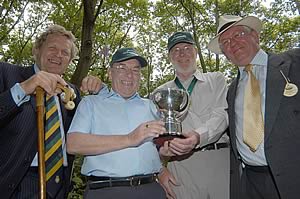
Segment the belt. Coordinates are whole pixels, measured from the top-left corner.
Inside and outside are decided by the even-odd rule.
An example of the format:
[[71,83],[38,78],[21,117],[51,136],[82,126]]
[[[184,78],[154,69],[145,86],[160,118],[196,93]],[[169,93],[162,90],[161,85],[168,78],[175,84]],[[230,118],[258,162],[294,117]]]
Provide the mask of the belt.
[[155,174],[142,175],[126,177],[105,177],[89,176],[87,177],[88,181],[87,183],[90,189],[99,189],[107,187],[127,186],[131,186],[132,187],[150,183],[157,182],[158,180],[158,175],[157,173],[153,173]]
[[213,150],[215,150],[223,148],[228,148],[229,146],[229,144],[227,143],[214,143],[210,144],[205,146],[206,147],[201,148],[202,151]]

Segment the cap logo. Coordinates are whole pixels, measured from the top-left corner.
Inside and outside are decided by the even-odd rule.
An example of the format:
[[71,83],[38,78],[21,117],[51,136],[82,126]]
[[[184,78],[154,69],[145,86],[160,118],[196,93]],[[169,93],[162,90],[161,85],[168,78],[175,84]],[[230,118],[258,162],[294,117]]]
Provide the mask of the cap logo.
[[133,50],[129,49],[121,53],[124,55],[131,54],[136,54]]
[[184,35],[176,35],[178,36],[173,36],[175,37],[171,40],[177,40],[182,38],[186,38],[186,36]]

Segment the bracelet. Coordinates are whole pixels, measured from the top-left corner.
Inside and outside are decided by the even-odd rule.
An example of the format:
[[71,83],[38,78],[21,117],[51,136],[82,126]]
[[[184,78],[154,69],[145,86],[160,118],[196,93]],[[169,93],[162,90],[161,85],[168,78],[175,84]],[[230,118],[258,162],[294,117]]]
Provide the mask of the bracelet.
[[163,157],[162,157],[161,161],[163,166],[166,167],[167,167],[168,163],[171,158],[172,157],[167,157],[169,156],[165,157],[167,156]]

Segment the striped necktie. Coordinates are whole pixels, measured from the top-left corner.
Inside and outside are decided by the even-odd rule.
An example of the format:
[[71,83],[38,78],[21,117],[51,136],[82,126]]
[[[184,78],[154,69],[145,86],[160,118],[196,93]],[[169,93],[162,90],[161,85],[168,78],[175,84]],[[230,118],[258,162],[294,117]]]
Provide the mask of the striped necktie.
[[58,112],[56,103],[54,95],[53,97],[46,96],[46,116],[45,121],[46,119],[45,126],[45,155],[46,177],[46,184],[47,192],[51,197],[55,198],[55,196],[61,187],[62,186],[63,166],[62,140],[61,135],[60,124]]
[[259,82],[255,77],[252,71],[252,65],[248,65],[244,68],[248,75],[248,81],[246,85],[244,99],[244,119],[243,126],[244,130],[243,135],[244,143],[248,145],[251,151],[255,152],[262,141],[264,136],[264,125],[261,108],[261,100]]

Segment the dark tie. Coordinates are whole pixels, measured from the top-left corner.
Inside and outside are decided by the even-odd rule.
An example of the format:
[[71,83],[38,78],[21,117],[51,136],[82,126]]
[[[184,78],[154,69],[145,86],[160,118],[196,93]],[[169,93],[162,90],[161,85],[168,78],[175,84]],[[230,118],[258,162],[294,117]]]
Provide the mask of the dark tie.
[[47,192],[50,196],[54,198],[57,193],[62,186],[63,168],[63,163],[62,142],[59,117],[56,103],[54,95],[53,97],[46,96],[46,111],[45,134],[45,155],[46,177],[46,184]]
[[264,134],[264,125],[261,108],[261,100],[259,82],[255,77],[252,71],[252,65],[248,65],[244,68],[248,75],[248,81],[246,85],[244,99],[244,114],[243,131],[244,131],[243,135],[244,143],[248,145],[251,150],[251,151],[255,152],[257,149],[260,143],[262,142]]

